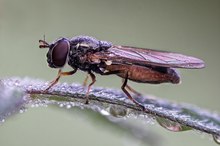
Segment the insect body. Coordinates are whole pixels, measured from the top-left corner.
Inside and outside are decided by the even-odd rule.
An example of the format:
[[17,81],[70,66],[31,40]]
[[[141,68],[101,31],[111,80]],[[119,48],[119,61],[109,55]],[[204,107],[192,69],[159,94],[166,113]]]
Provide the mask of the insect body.
[[[124,79],[121,87],[125,94],[135,103],[139,105],[132,97],[127,90],[138,93],[128,85],[126,81],[131,80],[135,82],[156,84],[163,83],[167,82],[176,84],[180,82],[180,78],[178,74],[174,68],[187,68],[191,69],[196,68],[203,68],[205,63],[201,60],[194,57],[184,55],[176,53],[142,48],[138,48],[126,46],[120,46],[112,45],[112,43],[105,41],[101,41],[89,36],[79,36],[71,39],[61,38],[49,44],[43,40],[40,40],[40,48],[49,48],[47,55],[47,61],[49,66],[53,68],[59,68],[58,76],[50,85],[46,90],[48,90],[57,83],[61,76],[71,75],[75,73],[78,69],[87,72],[90,76],[92,80],[88,87],[86,96],[87,98],[86,100],[88,104],[88,95],[91,87],[96,81],[95,73],[102,75],[108,75],[115,74]],[[62,72],[62,68],[68,63],[73,69],[73,70],[69,72]]]

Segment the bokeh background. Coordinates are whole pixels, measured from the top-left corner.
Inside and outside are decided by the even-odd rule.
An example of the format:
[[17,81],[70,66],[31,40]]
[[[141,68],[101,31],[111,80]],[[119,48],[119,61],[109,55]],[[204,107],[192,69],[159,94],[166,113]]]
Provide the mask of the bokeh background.
[[[178,85],[165,84],[159,85],[154,85],[130,83],[133,87],[142,93],[149,94],[165,98],[171,101],[189,103],[220,113],[220,76],[220,0],[183,0],[139,0],[135,1],[131,0],[113,0],[109,1],[97,0],[23,0],[16,1],[12,0],[0,0],[0,77],[2,78],[15,76],[37,78],[47,80],[53,80],[58,71],[48,67],[46,61],[46,54],[47,50],[40,50],[38,47],[38,40],[46,36],[46,40],[50,42],[61,36],[70,38],[79,35],[86,35],[93,36],[99,39],[111,41],[115,44],[144,47],[177,52],[198,57],[202,59],[206,62],[206,68],[201,70],[180,70],[182,78],[182,84]],[[124,134],[111,130],[104,125],[97,124],[95,120],[91,121],[90,118],[85,118],[86,111],[70,113],[50,107],[46,108],[31,108],[25,113],[6,120],[4,124],[0,126],[0,146],[6,146],[51,145],[55,146],[62,145],[92,145],[97,146],[128,145],[135,146],[140,144],[136,141],[132,141],[132,138],[127,141],[123,138]],[[158,138],[162,145],[177,146],[193,145],[208,146],[216,145],[209,136],[196,132],[186,132],[176,133],[170,132],[160,127],[156,124],[150,125],[145,125],[163,138]],[[121,79],[116,76],[108,76],[102,77],[98,76],[96,86],[115,88],[120,89]],[[75,75],[70,77],[62,78],[60,82],[73,82],[82,83],[87,73],[79,72]],[[65,70],[71,70],[68,66]]]

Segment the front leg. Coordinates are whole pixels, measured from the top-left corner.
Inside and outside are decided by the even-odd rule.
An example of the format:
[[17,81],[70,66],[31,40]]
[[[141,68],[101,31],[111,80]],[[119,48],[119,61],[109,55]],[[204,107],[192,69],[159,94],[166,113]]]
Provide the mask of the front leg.
[[45,91],[47,91],[58,82],[61,77],[61,76],[65,76],[72,75],[75,73],[76,73],[77,69],[76,67],[73,71],[66,72],[62,72],[62,71],[63,70],[59,69],[57,77],[51,82],[49,86]]

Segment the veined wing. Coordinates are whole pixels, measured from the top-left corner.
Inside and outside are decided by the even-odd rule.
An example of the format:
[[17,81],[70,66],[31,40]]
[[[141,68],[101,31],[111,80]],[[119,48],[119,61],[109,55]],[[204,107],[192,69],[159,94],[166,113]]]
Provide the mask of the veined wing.
[[194,69],[201,68],[205,67],[204,62],[201,60],[197,58],[190,56],[183,55],[178,53],[163,51],[154,50],[150,49],[140,48],[125,46],[113,46],[106,51],[108,52],[98,52],[94,54],[94,55],[100,59],[106,59],[113,62],[114,63],[119,64],[123,63],[128,64],[135,64],[143,66],[148,66],[150,65],[163,67],[180,68],[187,68]]

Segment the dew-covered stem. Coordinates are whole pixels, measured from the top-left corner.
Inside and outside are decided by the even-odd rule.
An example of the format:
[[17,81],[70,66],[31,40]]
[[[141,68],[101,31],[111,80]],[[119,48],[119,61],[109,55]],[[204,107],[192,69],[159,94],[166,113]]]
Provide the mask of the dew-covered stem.
[[[152,116],[156,119],[160,118],[159,124],[166,128],[170,130],[174,129],[174,131],[183,131],[193,129],[210,134],[211,134],[215,137],[220,137],[220,115],[197,107],[193,105],[187,104],[179,104],[160,99],[161,98],[153,98],[147,95],[145,96],[140,96],[135,98],[137,102],[138,102],[144,106],[146,110],[144,111],[138,106],[133,103],[128,99],[124,93],[118,90],[112,89],[93,87],[90,93],[89,98],[90,104],[85,105],[85,96],[86,92],[84,87],[82,85],[74,84],[69,85],[65,83],[56,85],[48,91],[44,92],[48,85],[49,84],[39,80],[14,78],[1,80],[5,86],[11,86],[20,88],[24,90],[30,96],[32,100],[36,99],[41,100],[48,100],[52,102],[61,102],[59,103],[67,102],[72,104],[81,106],[102,112],[104,108],[105,110],[110,109],[109,112],[112,116],[119,117],[127,115],[133,115],[143,117],[143,115],[148,115]],[[115,107],[118,107],[117,110],[113,111]],[[162,121],[162,118],[167,119]],[[176,127],[169,127],[171,126],[178,126]]]

